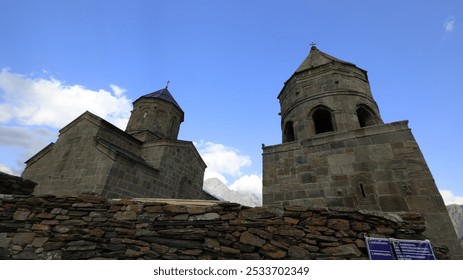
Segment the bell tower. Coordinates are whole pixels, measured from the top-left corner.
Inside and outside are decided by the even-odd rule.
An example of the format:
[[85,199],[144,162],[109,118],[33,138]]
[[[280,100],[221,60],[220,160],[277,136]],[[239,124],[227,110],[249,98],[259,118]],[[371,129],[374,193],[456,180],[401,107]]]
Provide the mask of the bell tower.
[[310,138],[319,135],[340,132],[351,131],[363,127],[383,123],[377,105],[372,96],[366,71],[357,67],[353,64],[333,57],[317,49],[315,45],[312,45],[310,53],[285,84],[278,97],[281,108],[281,119],[282,139],[283,143]]
[[159,90],[142,96],[133,102],[133,110],[126,128],[126,132],[143,142],[160,139],[177,139],[181,123],[184,121],[184,112],[173,97],[167,87]]
[[263,146],[263,206],[299,205],[309,207],[346,207],[358,210],[366,210],[390,213],[417,212],[425,218],[426,224],[425,234],[433,243],[445,245],[449,248],[453,256],[463,256],[462,250],[454,230],[444,203],[427,164],[406,120],[389,123],[384,123],[370,89],[367,72],[353,64],[333,57],[319,50],[313,44],[310,53],[286,82],[279,94],[282,137],[282,144]]

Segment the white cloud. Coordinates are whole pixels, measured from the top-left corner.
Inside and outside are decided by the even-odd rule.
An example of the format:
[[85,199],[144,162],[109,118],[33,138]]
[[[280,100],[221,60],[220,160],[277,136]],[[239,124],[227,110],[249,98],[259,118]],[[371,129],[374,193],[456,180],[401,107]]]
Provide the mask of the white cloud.
[[455,28],[455,26],[456,20],[454,16],[450,16],[445,20],[444,24],[444,28],[445,32],[453,32]]
[[14,73],[5,68],[0,70],[0,168],[16,174],[21,173],[24,167],[24,161],[28,159],[58,137],[58,130],[84,112],[89,111],[107,120],[122,129],[126,126],[132,107],[131,101],[127,98],[125,89],[113,84],[109,85],[110,90],[94,90],[88,89],[81,85],[69,85],[50,76],[44,69],[38,79],[35,74],[27,75]]
[[109,85],[109,86],[112,90],[113,91],[115,96],[118,97],[124,96],[122,95],[127,91],[124,89],[119,87],[119,86],[112,84]]
[[12,168],[9,167],[5,165],[0,163],[0,172],[2,172],[12,175],[14,175],[14,173],[12,169]]
[[19,175],[25,167],[24,162],[51,142],[55,141],[58,133],[57,130],[50,130],[46,128],[36,128],[13,126],[8,126],[0,125],[0,153],[2,156],[0,159],[0,164],[10,171],[9,174]]
[[32,125],[47,126],[58,128],[62,127],[87,110],[105,119],[121,128],[125,128],[132,107],[130,101],[125,95],[125,90],[113,84],[109,86],[112,90],[112,92],[103,89],[95,90],[88,89],[81,85],[67,85],[60,81],[51,77],[47,78],[34,78],[24,75],[10,72],[7,68],[0,71],[0,123],[15,122],[19,124],[28,126]]
[[225,177],[225,176],[220,173],[211,171],[207,168],[205,171],[204,177],[204,181],[211,178],[216,178],[220,180],[222,182],[227,185],[228,184],[228,180]]
[[[255,194],[261,201],[262,195],[262,180],[261,176],[244,174],[242,169],[246,167],[250,167],[252,163],[249,156],[240,154],[239,150],[220,144],[209,142],[200,141],[199,143],[194,143],[208,167],[205,172],[205,180],[211,178],[217,178],[227,185],[229,185],[229,189],[245,194],[250,193]],[[227,183],[232,180],[231,184]]]
[[249,156],[244,155],[240,155],[238,150],[223,145],[210,142],[204,142],[202,141],[198,143],[195,143],[197,147],[200,154],[207,165],[207,171],[211,173],[217,173],[229,175],[235,177],[242,175],[241,168],[247,166],[251,166],[251,161]]
[[463,197],[454,195],[452,191],[448,190],[440,190],[441,195],[443,198],[445,205],[455,204],[462,205],[463,205]]
[[241,193],[251,193],[255,194],[260,200],[262,197],[262,177],[255,175],[244,175],[232,183],[229,188],[233,190],[237,191]]
[[57,133],[46,129],[47,128],[41,128],[31,129],[26,127],[10,126],[6,126],[0,125],[0,146],[13,146],[22,148],[26,150],[36,150],[40,147],[44,147],[46,145],[51,141],[57,137]]

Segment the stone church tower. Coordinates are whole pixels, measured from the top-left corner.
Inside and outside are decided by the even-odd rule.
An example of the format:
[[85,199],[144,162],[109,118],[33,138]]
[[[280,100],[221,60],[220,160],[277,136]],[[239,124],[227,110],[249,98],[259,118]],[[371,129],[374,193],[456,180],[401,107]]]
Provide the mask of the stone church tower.
[[74,195],[87,192],[97,193],[107,198],[167,198],[216,199],[202,190],[204,172],[206,165],[191,141],[177,140],[180,124],[184,119],[184,112],[166,87],[142,96],[133,102],[133,110],[125,131],[118,128],[101,118],[89,112],[85,112],[60,130],[60,134],[58,140],[44,148],[27,161],[22,177],[39,183],[34,192],[35,195],[52,194],[58,196]]
[[133,102],[134,107],[126,129],[126,132],[138,139],[144,141],[155,139],[177,139],[181,123],[184,121],[184,113],[169,91],[167,87],[165,88],[143,96]]
[[351,63],[332,57],[313,46],[308,56],[286,82],[278,97],[281,109],[282,144],[263,147],[263,206],[278,205],[297,205],[321,207],[343,207],[384,212],[419,212],[425,217],[427,229],[425,233],[434,243],[447,245],[454,256],[463,256],[462,251],[443,201],[424,158],[408,126],[408,120],[384,124],[380,114],[378,106],[372,96],[366,71]]

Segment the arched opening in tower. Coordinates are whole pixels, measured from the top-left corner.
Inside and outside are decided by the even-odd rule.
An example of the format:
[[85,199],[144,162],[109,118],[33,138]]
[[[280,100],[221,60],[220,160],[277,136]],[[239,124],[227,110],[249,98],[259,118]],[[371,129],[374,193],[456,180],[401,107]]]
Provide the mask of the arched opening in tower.
[[283,143],[295,141],[296,140],[295,137],[294,133],[293,122],[292,121],[288,121],[285,126],[283,139]]
[[376,121],[374,115],[368,110],[362,106],[357,109],[357,116],[359,121],[360,127],[364,127],[374,125],[376,124]]
[[334,131],[331,112],[325,109],[320,108],[315,111],[312,116],[314,122],[316,134],[318,134],[326,132]]

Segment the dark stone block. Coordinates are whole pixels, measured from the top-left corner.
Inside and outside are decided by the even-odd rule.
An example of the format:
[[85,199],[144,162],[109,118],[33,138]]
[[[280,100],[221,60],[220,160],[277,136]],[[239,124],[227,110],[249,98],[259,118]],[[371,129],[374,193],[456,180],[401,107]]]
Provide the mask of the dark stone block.
[[333,149],[345,148],[345,144],[344,141],[336,141],[338,142],[334,142],[330,144],[330,148]]
[[104,252],[100,253],[99,257],[105,259],[126,259],[125,250],[122,251],[118,251]]
[[151,243],[157,243],[169,246],[176,248],[200,248],[201,246],[201,242],[189,240],[183,240],[173,239],[158,237],[153,237],[143,236],[138,239]]
[[51,251],[63,248],[66,244],[65,242],[48,242],[44,244],[43,247],[46,251]]
[[12,259],[23,260],[33,260],[37,259],[37,254],[33,251],[35,251],[34,248],[25,248],[23,251],[18,254],[11,256],[14,258]]
[[294,198],[297,199],[306,199],[307,197],[306,192],[304,191],[295,191],[294,194]]
[[9,194],[24,195],[28,195],[32,194],[37,183],[20,177],[15,176],[0,172],[0,194]]
[[314,183],[318,180],[316,180],[316,175],[313,173],[305,173],[301,175],[301,182],[304,183]]
[[263,201],[266,201],[266,203],[271,204],[274,202],[273,198],[273,194],[263,194]]
[[300,247],[296,246],[290,246],[288,250],[288,254],[291,259],[300,259],[298,260],[308,259],[310,256],[310,252]]
[[380,196],[379,199],[379,203],[382,211],[387,212],[392,212],[409,211],[407,204],[403,197],[397,196]]
[[96,258],[100,257],[101,253],[99,250],[92,250],[88,251],[69,251],[63,252],[62,257],[62,259],[67,260],[87,260],[92,258]]
[[273,202],[277,202],[285,200],[284,199],[284,194],[282,193],[277,193],[273,194]]
[[242,252],[246,253],[250,253],[255,252],[253,251],[257,248],[255,246],[241,243],[237,242],[234,246]]
[[357,138],[356,141],[358,146],[370,145],[371,143],[370,137],[359,137],[361,138]]
[[295,158],[295,162],[298,164],[306,164],[307,162],[307,158],[304,156],[298,156]]
[[25,223],[23,222],[0,222],[0,232],[16,232],[18,228],[20,228],[24,227]]
[[292,200],[294,199],[293,192],[286,192],[285,195],[285,200]]
[[8,256],[8,250],[3,248],[0,248],[0,260],[4,260],[11,259]]
[[329,207],[343,207],[345,206],[343,201],[342,197],[337,197],[335,198],[325,198],[325,202],[328,208]]
[[305,191],[308,198],[314,198],[323,197],[324,195],[324,191],[320,189],[316,188],[318,189],[306,189]]
[[342,197],[343,203],[343,205],[344,207],[355,208],[356,203],[356,199],[353,197],[344,197],[343,199]]
[[390,135],[386,134],[381,134],[377,135],[374,135],[370,137],[372,145],[373,144],[382,144],[389,143],[390,141]]

